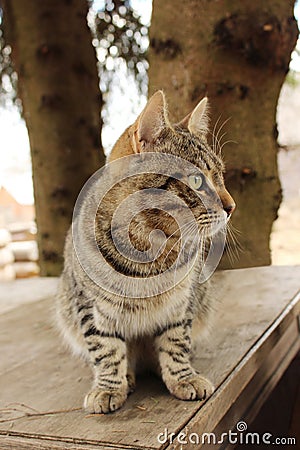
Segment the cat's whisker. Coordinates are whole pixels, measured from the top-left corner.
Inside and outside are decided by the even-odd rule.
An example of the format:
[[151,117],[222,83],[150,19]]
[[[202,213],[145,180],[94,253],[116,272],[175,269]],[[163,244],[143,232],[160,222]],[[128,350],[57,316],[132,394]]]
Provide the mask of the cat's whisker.
[[[178,282],[177,281],[176,279],[177,267],[180,260],[181,253],[183,252],[184,248],[187,243],[186,244],[182,246],[176,260],[174,275],[174,283]],[[196,234],[194,238],[193,238],[190,250],[190,254],[191,253],[193,246],[194,248],[194,243],[196,239],[200,237],[200,243],[202,237],[200,233],[199,235],[199,229],[197,234],[196,232]],[[188,260],[186,264],[189,268],[189,264],[191,255],[189,254]],[[198,247],[198,253],[199,251],[199,245]]]
[[240,254],[244,254],[245,253],[245,249],[241,243],[235,238],[237,237],[231,236],[232,242],[234,246],[234,251],[237,256],[237,260],[238,259],[240,258]]
[[[194,223],[194,219],[184,224],[179,228],[174,231],[161,245],[157,251],[155,256],[154,257],[150,267],[147,274],[146,275],[147,278],[151,272],[156,261],[159,256],[160,253],[163,248],[167,243],[175,234],[179,232],[181,233],[183,229],[187,228],[190,224]],[[180,236],[176,241],[172,248],[171,247],[171,251],[181,238],[182,236],[182,234],[180,234]],[[161,265],[166,261],[164,260]],[[169,253],[170,252],[168,252],[167,257]]]
[[225,142],[221,144],[220,151],[220,153],[222,153],[223,147],[228,144],[230,143],[237,144],[238,144],[237,141],[232,140],[229,140],[225,141]]
[[240,253],[243,253],[244,251],[236,235],[237,233],[232,224],[230,223],[229,222],[227,229],[227,236],[226,247],[227,253],[229,260],[233,266],[234,262],[238,260],[240,256]]
[[213,129],[211,133],[210,133],[212,136],[213,151],[216,155],[217,151],[216,146],[216,142],[214,138],[216,132],[217,126],[221,118],[221,114],[216,121]]
[[208,234],[207,230],[205,230],[203,234],[202,249],[202,257],[201,262],[204,263],[205,259],[205,257],[207,246],[211,247],[213,244],[214,237]]
[[222,130],[227,123],[231,120],[231,117],[228,117],[228,118],[224,120],[224,121],[218,130],[217,134],[216,135],[217,138],[219,138],[219,135]]
[[218,138],[217,135],[214,135],[212,136],[213,140],[213,150],[215,154],[219,154],[220,143]]
[[167,253],[162,261],[161,261],[159,269],[159,273],[162,273],[163,271],[163,266],[167,259],[169,255],[170,255],[174,248],[182,238],[182,234],[175,242],[171,248]]
[[[188,225],[182,234],[180,238],[183,240],[186,236],[190,236],[196,233],[196,238],[197,236],[197,232],[199,233],[198,227],[197,226],[194,221],[191,221],[191,222],[186,225]],[[182,246],[178,255],[177,258],[178,259],[185,246],[189,243],[188,242],[187,239]],[[194,237],[193,239],[192,243],[194,241]]]
[[[215,148],[215,153],[218,154],[216,153],[220,154],[221,153],[220,148],[221,148],[221,144],[220,143],[223,136],[223,134],[220,140],[219,136],[220,134],[225,125],[227,124],[230,119],[231,121],[231,117],[230,117],[225,120],[224,121],[218,130],[216,134],[214,132],[213,136],[213,140],[215,140],[216,144],[214,148]],[[217,150],[218,147],[218,152]]]
[[240,235],[238,236],[242,235],[242,233],[239,229],[235,227],[231,221],[228,224],[228,228],[231,233],[232,231],[235,236],[238,235]]
[[226,247],[226,254],[227,254],[230,265],[233,266],[234,261],[238,260],[238,255],[232,251],[230,244],[229,242]]
[[[172,251],[179,241],[180,240],[182,240],[185,236],[186,235],[190,234],[192,229],[190,228],[189,230],[189,228],[183,232],[168,252],[164,259],[161,263],[160,268],[162,270],[163,265],[166,261],[168,257]],[[181,248],[177,256],[176,261],[178,261],[180,254],[181,256],[181,251],[182,251],[185,245],[185,243]],[[192,226],[192,225],[194,222],[193,220],[191,223],[185,224]]]
[[222,152],[223,145],[222,144],[222,140],[227,134],[227,132],[224,132],[218,139],[218,153],[221,154]]
[[204,249],[205,245],[205,235],[201,234],[200,236],[200,240],[198,250],[198,262],[199,262],[201,266],[204,260],[203,256],[205,253]]

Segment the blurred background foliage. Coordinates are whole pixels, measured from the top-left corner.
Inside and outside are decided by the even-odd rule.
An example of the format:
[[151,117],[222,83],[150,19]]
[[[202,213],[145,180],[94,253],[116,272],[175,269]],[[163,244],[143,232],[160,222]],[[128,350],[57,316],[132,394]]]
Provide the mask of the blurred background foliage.
[[6,106],[10,103],[20,102],[17,99],[17,75],[13,67],[11,59],[11,47],[5,42],[3,26],[3,15],[2,10],[0,4],[0,106]]
[[[107,93],[113,88],[113,84],[118,82],[120,72],[132,78],[140,94],[146,95],[148,82],[147,73],[148,66],[147,57],[147,49],[149,44],[148,33],[149,24],[145,24],[137,12],[133,8],[130,0],[87,0],[89,5],[88,22],[92,32],[93,42],[99,63],[98,67],[100,82],[100,88],[103,94]],[[3,23],[3,16],[0,1],[0,106],[8,106],[13,103],[21,109],[21,104],[17,94],[17,74],[13,67],[11,59],[11,47],[5,40],[5,27]]]
[[[96,48],[99,64],[100,86],[103,93],[107,92],[110,88],[115,78],[115,75],[124,63],[129,74],[133,75],[140,92],[146,94],[147,90],[147,79],[146,75],[148,67],[146,52],[149,44],[148,33],[148,26],[143,23],[140,16],[132,7],[130,0],[106,0],[102,8],[94,13],[94,19],[90,24],[92,30],[95,37],[93,43]],[[95,2],[90,1],[90,11],[94,10]]]

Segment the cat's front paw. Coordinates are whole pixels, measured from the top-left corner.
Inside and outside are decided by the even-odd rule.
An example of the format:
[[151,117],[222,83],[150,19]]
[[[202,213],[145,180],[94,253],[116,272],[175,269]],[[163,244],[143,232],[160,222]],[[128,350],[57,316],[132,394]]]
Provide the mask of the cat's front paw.
[[185,379],[169,383],[168,386],[169,391],[177,398],[183,400],[204,400],[208,398],[213,392],[214,388],[211,382],[197,373]]
[[84,403],[84,407],[88,412],[93,413],[106,413],[113,412],[120,408],[125,402],[127,398],[127,389],[111,390],[102,390],[98,388],[95,388],[88,393],[85,398]]

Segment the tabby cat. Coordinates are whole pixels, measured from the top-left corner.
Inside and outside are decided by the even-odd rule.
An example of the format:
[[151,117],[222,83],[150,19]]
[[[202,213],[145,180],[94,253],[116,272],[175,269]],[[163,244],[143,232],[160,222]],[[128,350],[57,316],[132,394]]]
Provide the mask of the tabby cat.
[[[108,413],[116,410],[123,405],[129,393],[134,390],[136,372],[145,367],[152,369],[161,376],[170,393],[182,400],[204,400],[213,393],[212,383],[200,374],[191,366],[192,336],[197,324],[207,325],[214,300],[208,295],[208,283],[200,284],[199,279],[204,250],[202,237],[190,269],[178,280],[164,289],[164,277],[157,282],[162,284],[156,292],[156,283],[157,276],[171,270],[168,280],[174,275],[173,266],[180,274],[188,260],[182,249],[182,230],[174,218],[181,206],[172,207],[172,198],[178,198],[187,205],[201,236],[210,239],[213,234],[224,228],[235,207],[233,199],[225,188],[223,178],[224,166],[220,155],[207,144],[207,98],[203,99],[179,124],[171,125],[168,120],[165,98],[162,91],[157,91],[153,96],[133,125],[126,129],[115,145],[108,159],[106,179],[116,177],[116,181],[99,202],[100,181],[94,183],[83,200],[75,218],[77,238],[81,243],[87,263],[83,263],[80,256],[74,247],[74,228],[68,232],[65,248],[65,266],[60,280],[57,298],[57,318],[62,333],[75,351],[88,359],[93,369],[94,381],[91,391],[85,396],[84,405],[87,411],[94,413]],[[121,233],[124,220],[122,214],[115,214],[116,209],[132,194],[145,191],[151,192],[156,200],[155,207],[142,207],[131,218],[127,229],[131,245],[141,254],[148,254],[150,247],[150,235],[153,230],[160,230],[166,239],[164,246],[160,245],[161,233],[152,236],[153,251],[151,260],[130,258],[122,253],[126,246],[120,238],[121,252],[113,238],[114,230],[116,236]],[[131,164],[131,158],[148,155],[158,162],[157,173],[153,170],[147,171],[147,161],[143,171],[131,177],[125,175],[118,183],[119,171],[126,171]],[[163,154],[170,158],[169,170],[171,175],[165,175],[160,169]],[[185,227],[187,238],[191,243],[195,235],[195,227]],[[169,195],[162,208],[159,207],[159,191]],[[144,283],[145,288],[131,288],[136,281]],[[97,282],[86,267],[90,267],[94,274],[101,273]],[[188,169],[181,171],[180,160],[186,161]],[[117,170],[108,168],[121,160]],[[123,280],[129,280],[127,288],[123,288]],[[90,229],[90,223],[94,224],[94,231]],[[95,213],[93,223],[89,218]],[[113,231],[111,226],[113,219],[115,224]]]

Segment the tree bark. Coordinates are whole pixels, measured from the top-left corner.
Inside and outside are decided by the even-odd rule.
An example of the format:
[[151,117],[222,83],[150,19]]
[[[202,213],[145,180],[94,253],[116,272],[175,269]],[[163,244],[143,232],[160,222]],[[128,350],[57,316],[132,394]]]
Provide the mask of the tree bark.
[[41,272],[42,275],[58,275],[61,269],[63,248],[66,232],[71,222],[74,203],[81,188],[90,175],[103,164],[104,160],[100,139],[101,125],[100,117],[101,99],[97,69],[97,63],[91,35],[86,19],[88,8],[86,0],[4,0],[5,31],[13,49],[12,57],[18,73],[19,94],[22,100],[24,118],[28,129],[31,148],[35,202]]
[[[226,138],[236,142],[226,144],[223,153],[227,166],[226,185],[238,204],[232,219],[234,225],[240,232],[239,240],[243,248],[233,266],[244,267],[270,264],[269,236],[281,199],[281,191],[277,168],[277,145],[276,110],[279,93],[287,72],[291,53],[296,44],[298,29],[293,14],[294,0],[279,0],[225,1],[191,0],[187,2],[176,0],[161,1],[154,0],[150,40],[150,90],[150,94],[161,87],[166,93],[174,120],[184,117],[204,95],[210,98],[212,127],[219,119],[217,130],[226,119],[231,118],[220,132],[219,138],[227,130]],[[229,263],[226,254],[221,266],[228,267]]]

